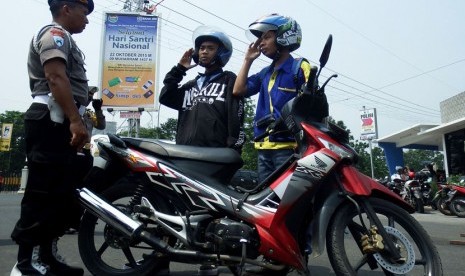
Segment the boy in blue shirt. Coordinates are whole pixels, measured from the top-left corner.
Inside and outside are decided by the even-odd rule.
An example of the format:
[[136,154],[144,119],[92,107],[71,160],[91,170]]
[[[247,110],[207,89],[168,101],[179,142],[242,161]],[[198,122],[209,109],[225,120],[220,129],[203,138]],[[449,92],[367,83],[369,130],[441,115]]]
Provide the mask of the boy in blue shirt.
[[[297,61],[289,54],[300,47],[302,36],[301,28],[294,19],[276,14],[270,14],[259,19],[249,25],[249,32],[258,39],[250,45],[246,53],[243,64],[238,74],[233,91],[233,95],[251,97],[259,92],[259,96],[254,121],[254,133],[255,137],[265,132],[269,122],[279,118],[282,107],[290,100],[294,98],[302,85],[307,81],[310,71],[310,64],[306,61],[301,62],[297,76],[293,71],[293,64]],[[295,140],[289,133],[276,133],[265,138],[261,141],[255,142],[255,147],[258,151],[258,168],[259,182],[261,182],[288,160],[294,152]],[[259,57],[261,53],[272,60],[271,65],[248,77],[250,68],[255,59]]]

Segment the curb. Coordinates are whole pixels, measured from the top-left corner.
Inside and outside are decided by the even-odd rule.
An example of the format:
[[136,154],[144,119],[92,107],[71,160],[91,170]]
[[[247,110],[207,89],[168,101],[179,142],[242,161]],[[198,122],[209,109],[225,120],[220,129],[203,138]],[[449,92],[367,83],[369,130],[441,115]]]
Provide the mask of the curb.
[[[465,245],[465,240],[451,240],[450,243],[452,245]],[[460,233],[460,237],[465,237],[465,233],[462,233],[461,235]]]

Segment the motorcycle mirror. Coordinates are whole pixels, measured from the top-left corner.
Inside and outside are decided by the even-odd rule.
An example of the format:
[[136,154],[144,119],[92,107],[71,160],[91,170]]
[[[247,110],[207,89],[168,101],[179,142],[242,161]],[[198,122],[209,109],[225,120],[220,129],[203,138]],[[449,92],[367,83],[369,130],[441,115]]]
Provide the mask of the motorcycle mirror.
[[332,35],[330,34],[326,42],[322,53],[319,60],[320,64],[320,67],[324,67],[326,64],[329,58],[330,50],[331,52],[332,42]]
[[329,58],[330,52],[331,52],[332,42],[332,35],[330,34],[326,42],[323,50],[319,60],[320,64],[319,72],[318,72],[317,77],[317,79],[322,69],[326,64]]

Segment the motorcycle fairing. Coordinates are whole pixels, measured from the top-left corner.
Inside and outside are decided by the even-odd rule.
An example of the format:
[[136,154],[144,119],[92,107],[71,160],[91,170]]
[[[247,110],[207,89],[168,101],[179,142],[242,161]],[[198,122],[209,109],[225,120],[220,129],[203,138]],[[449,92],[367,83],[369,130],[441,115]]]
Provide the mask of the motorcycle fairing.
[[[307,230],[312,209],[312,204],[311,199],[314,191],[315,185],[327,176],[336,164],[335,156],[325,148],[297,160],[294,171],[288,171],[271,186],[277,195],[281,196],[281,201],[275,214],[269,218],[271,224],[268,228],[257,219],[256,226],[261,238],[261,246],[259,251],[265,256],[293,266],[299,268],[305,268],[305,261],[302,254],[303,249],[298,245],[305,242]],[[270,233],[274,233],[273,237]]]
[[[355,167],[349,166],[343,166],[342,170],[341,168],[342,174],[341,181],[345,191],[350,194],[355,194],[361,196],[370,196],[374,194],[378,197],[382,198],[386,198],[391,201],[392,201],[406,210],[412,213],[415,211],[411,205],[406,202],[399,196],[393,192],[370,177],[367,176],[358,171]],[[357,184],[361,182],[362,184]]]
[[[159,162],[156,164],[157,172],[146,172],[151,182],[159,186],[162,193],[168,195],[176,193],[191,210],[203,209],[233,215],[256,226],[257,230],[262,235],[260,253],[287,264],[297,267],[301,267],[305,264],[297,240],[298,227],[289,221],[289,217],[300,217],[310,209],[310,200],[307,200],[305,209],[300,208],[296,210],[290,208],[294,203],[305,196],[312,185],[308,180],[314,175],[319,179],[323,177],[322,172],[328,172],[335,162],[322,150],[304,158],[300,163],[296,162],[297,169],[294,173],[294,167],[288,168],[284,175],[276,180],[272,185],[275,189],[268,188],[252,196],[244,201],[242,207],[238,208],[239,203],[244,194],[231,190],[221,191],[218,186],[204,183],[194,180],[175,169],[172,164]],[[323,166],[322,159],[328,163],[329,167]],[[182,233],[177,233],[178,237],[186,235]],[[281,210],[280,215],[276,215],[277,210]],[[288,203],[282,204],[283,199]],[[160,213],[157,217],[164,217]],[[172,234],[175,229],[171,229]],[[276,233],[272,237],[271,233]]]

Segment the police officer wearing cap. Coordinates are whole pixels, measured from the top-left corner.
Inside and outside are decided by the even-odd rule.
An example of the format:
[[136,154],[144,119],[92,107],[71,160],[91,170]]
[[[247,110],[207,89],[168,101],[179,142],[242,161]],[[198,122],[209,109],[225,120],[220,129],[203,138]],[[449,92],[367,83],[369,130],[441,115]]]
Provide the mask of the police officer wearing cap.
[[84,269],[68,266],[57,252],[57,240],[69,226],[70,214],[78,208],[73,189],[75,169],[73,165],[77,154],[89,140],[88,134],[81,117],[88,102],[88,82],[85,72],[83,56],[71,35],[82,32],[88,23],[87,15],[91,13],[94,7],[93,0],[48,0],[53,22],[39,29],[31,41],[27,65],[33,102],[25,114],[25,139],[29,173],[21,208],[20,217],[11,235],[12,239],[19,245],[17,261],[10,275],[83,275]]

